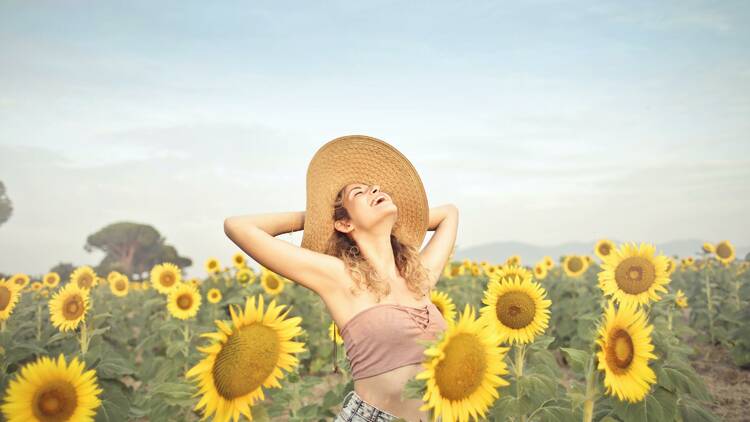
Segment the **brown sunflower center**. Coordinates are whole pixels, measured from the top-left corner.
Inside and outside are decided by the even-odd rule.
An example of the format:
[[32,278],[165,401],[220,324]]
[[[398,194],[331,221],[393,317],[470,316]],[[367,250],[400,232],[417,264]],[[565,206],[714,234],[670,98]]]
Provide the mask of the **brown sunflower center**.
[[120,291],[124,291],[126,288],[126,284],[124,280],[120,279],[116,281],[115,286],[116,290]]
[[535,313],[535,305],[533,300],[526,292],[512,291],[503,294],[498,297],[496,305],[496,313],[497,317],[504,325],[513,329],[520,329],[527,326],[533,321]]
[[186,310],[190,309],[193,303],[193,299],[191,294],[187,293],[183,294],[182,294],[177,298],[176,302],[178,307],[182,310]]
[[639,294],[648,290],[653,284],[655,280],[655,269],[650,260],[642,257],[635,256],[626,258],[618,265],[615,271],[615,281],[620,289],[629,294]]
[[617,374],[625,373],[629,367],[634,357],[634,348],[631,336],[624,329],[618,329],[611,333],[605,352],[607,364],[613,372]]
[[32,411],[37,418],[44,422],[52,422],[67,421],[72,416],[76,409],[77,405],[77,393],[75,388],[70,382],[61,380],[56,380],[43,385],[34,395],[32,406]]
[[279,359],[280,351],[280,344],[278,335],[274,329],[260,323],[256,322],[234,331],[218,353],[212,371],[215,386],[218,394],[227,400],[231,400],[245,395],[253,391],[260,386],[273,371]]
[[0,311],[4,310],[9,306],[12,295],[12,293],[8,287],[4,286],[0,286]]
[[62,307],[62,311],[63,315],[66,320],[75,320],[82,316],[84,312],[84,303],[83,298],[79,295],[74,295],[65,299],[65,301]]
[[583,269],[583,261],[578,257],[573,257],[571,258],[570,258],[567,265],[569,270],[575,273]]
[[716,247],[715,253],[719,258],[726,259],[730,258],[732,253],[731,248],[725,243],[719,243]]
[[611,248],[609,244],[603,243],[605,244],[603,244],[599,246],[599,253],[605,256],[610,254]]
[[93,283],[93,277],[89,274],[82,274],[78,279],[77,283],[79,288],[87,288],[85,289],[91,288],[91,287]]
[[213,269],[217,267],[218,265],[219,264],[215,261],[210,261],[208,266],[209,266],[210,269]]
[[176,280],[173,274],[169,272],[166,272],[161,274],[160,281],[161,285],[165,287],[170,287],[174,284]]
[[267,284],[270,289],[276,289],[279,285],[278,279],[274,276],[270,276],[267,280]]
[[441,395],[450,400],[464,400],[480,387],[482,381],[486,375],[487,364],[485,350],[479,339],[474,334],[460,333],[450,339],[444,350],[445,357],[435,366],[435,380]]

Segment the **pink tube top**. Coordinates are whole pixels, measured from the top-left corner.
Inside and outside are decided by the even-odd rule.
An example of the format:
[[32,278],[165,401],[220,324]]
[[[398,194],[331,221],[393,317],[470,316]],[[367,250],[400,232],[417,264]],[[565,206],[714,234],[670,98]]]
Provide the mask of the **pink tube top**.
[[376,304],[356,314],[339,330],[345,346],[346,356],[350,363],[353,379],[355,380],[380,374],[399,367],[423,362],[425,347],[414,340],[419,339],[434,340],[437,334],[447,329],[447,323],[438,308],[432,302],[419,307],[392,304]]

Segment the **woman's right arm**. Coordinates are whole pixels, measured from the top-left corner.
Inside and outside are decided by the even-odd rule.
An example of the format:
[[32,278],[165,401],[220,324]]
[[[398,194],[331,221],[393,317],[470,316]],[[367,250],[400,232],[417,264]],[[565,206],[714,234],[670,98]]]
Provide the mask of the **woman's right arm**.
[[303,230],[305,211],[284,212],[233,216],[224,219],[224,232],[236,245],[262,266],[307,288],[322,296],[340,292],[340,277],[344,272],[344,264],[340,259],[304,248],[275,237],[280,234]]

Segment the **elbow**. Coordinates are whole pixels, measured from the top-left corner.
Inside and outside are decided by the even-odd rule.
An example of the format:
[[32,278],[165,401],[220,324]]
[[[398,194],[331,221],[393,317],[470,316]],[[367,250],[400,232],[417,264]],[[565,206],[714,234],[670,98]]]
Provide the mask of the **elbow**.
[[224,233],[228,236],[229,236],[231,225],[232,227],[233,223],[232,217],[229,217],[225,219],[223,225]]

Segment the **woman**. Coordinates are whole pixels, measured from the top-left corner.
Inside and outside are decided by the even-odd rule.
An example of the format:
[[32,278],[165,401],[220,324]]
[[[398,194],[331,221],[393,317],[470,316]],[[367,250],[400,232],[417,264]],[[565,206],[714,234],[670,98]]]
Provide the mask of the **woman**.
[[[455,244],[459,212],[452,203],[430,209],[421,180],[413,166],[398,150],[378,139],[362,135],[351,135],[334,139],[321,147],[310,162],[307,175],[307,204],[305,212],[287,212],[228,217],[223,224],[228,237],[257,262],[270,270],[304,286],[320,296],[341,333],[352,370],[354,389],[346,397],[336,421],[387,421],[402,418],[408,421],[427,421],[430,413],[418,410],[424,403],[419,399],[401,400],[405,383],[426,368],[422,364],[424,347],[417,344],[415,339],[433,339],[446,328],[446,322],[430,298],[430,293],[448,260]],[[301,248],[274,236],[304,229]],[[427,230],[436,231],[425,248],[419,251]]]

